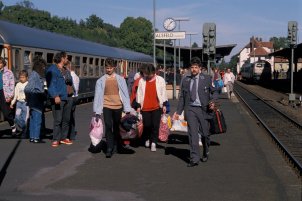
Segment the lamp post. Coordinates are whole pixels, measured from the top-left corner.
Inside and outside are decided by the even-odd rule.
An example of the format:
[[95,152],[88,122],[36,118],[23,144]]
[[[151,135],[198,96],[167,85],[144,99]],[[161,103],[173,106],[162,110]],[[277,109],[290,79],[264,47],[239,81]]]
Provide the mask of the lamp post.
[[[174,74],[173,89],[173,99],[177,98],[176,97],[176,62],[174,62]],[[183,21],[189,21],[190,19],[186,17],[180,18],[179,16],[178,18],[176,17],[174,18],[173,19],[178,22],[178,31],[180,31],[180,22]],[[180,55],[181,57],[180,53],[181,51],[180,42],[180,38],[179,40],[179,54],[178,52],[179,62],[178,60],[179,64],[179,68],[180,66]],[[175,44],[174,47],[175,49]]]
[[[183,18],[180,17],[176,18],[178,17],[174,18],[173,19],[178,22],[178,31],[180,31],[180,22],[183,21],[187,21],[191,20],[187,17],[181,17]],[[180,38],[179,40],[179,55],[178,53],[179,59],[179,66],[180,64],[180,58],[181,54],[180,56],[181,49],[180,44]]]
[[156,67],[156,46],[155,33],[156,29],[155,31],[155,21],[156,11],[155,13],[156,7],[156,0],[153,0],[153,59],[154,67]]
[[199,33],[195,32],[189,32],[185,34],[190,36],[190,61],[192,57],[192,50],[191,37],[192,35],[196,35]]

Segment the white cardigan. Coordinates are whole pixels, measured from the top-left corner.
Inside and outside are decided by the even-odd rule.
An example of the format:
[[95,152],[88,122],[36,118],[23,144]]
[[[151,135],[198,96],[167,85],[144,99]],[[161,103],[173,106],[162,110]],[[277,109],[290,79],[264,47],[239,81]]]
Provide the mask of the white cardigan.
[[[163,103],[169,99],[167,99],[166,88],[166,84],[164,79],[160,76],[155,75],[156,83],[156,87],[157,97],[159,101],[159,104],[161,108],[163,107]],[[146,80],[142,78],[139,82],[136,96],[136,100],[141,106],[142,109],[143,107],[143,105],[145,96]]]

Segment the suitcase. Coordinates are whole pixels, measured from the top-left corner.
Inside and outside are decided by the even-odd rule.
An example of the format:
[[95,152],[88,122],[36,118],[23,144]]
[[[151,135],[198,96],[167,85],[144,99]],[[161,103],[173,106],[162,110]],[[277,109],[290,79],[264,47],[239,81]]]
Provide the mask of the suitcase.
[[227,126],[225,122],[224,116],[221,110],[218,109],[214,111],[214,114],[212,119],[210,119],[210,134],[221,134],[226,132],[227,130]]

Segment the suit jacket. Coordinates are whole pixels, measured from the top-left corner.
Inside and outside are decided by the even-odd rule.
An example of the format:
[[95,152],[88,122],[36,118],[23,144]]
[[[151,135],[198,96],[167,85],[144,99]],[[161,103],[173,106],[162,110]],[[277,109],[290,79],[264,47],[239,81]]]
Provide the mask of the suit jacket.
[[[216,88],[212,86],[212,80],[210,76],[202,73],[199,74],[198,91],[198,95],[200,100],[201,106],[204,111],[207,111],[208,103],[210,102],[211,98],[211,92],[216,91]],[[180,93],[178,105],[177,110],[177,114],[181,114],[183,110],[185,113],[185,119],[186,117],[186,111],[188,108],[190,104],[190,87],[191,77],[190,75],[183,78],[182,83],[180,89]]]

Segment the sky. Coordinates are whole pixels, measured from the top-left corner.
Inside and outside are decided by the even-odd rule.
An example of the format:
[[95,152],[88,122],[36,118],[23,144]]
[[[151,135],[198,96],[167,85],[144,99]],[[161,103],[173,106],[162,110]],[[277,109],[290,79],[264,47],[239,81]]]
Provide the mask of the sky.
[[[230,56],[237,54],[245,45],[249,43],[249,39],[253,36],[262,38],[263,41],[269,41],[269,38],[274,36],[279,37],[287,37],[287,31],[288,21],[298,21],[298,44],[302,41],[302,0],[63,0],[30,0],[37,9],[50,12],[52,16],[67,17],[76,20],[78,23],[82,18],[84,20],[94,13],[105,22],[113,25],[119,27],[126,17],[143,17],[153,22],[153,11],[155,10],[155,22],[156,28],[160,31],[165,31],[163,27],[163,22],[167,17],[178,18],[186,18],[190,21],[180,21],[180,30],[189,33],[197,33],[197,35],[191,35],[191,43],[196,42],[198,46],[202,46],[202,28],[204,23],[211,22],[216,23],[216,45],[222,45],[237,44],[226,61],[230,60]],[[14,5],[21,0],[1,0],[5,6]],[[190,46],[189,35],[185,39],[181,40],[180,45],[185,46]],[[179,24],[177,24],[177,31],[179,28]]]

